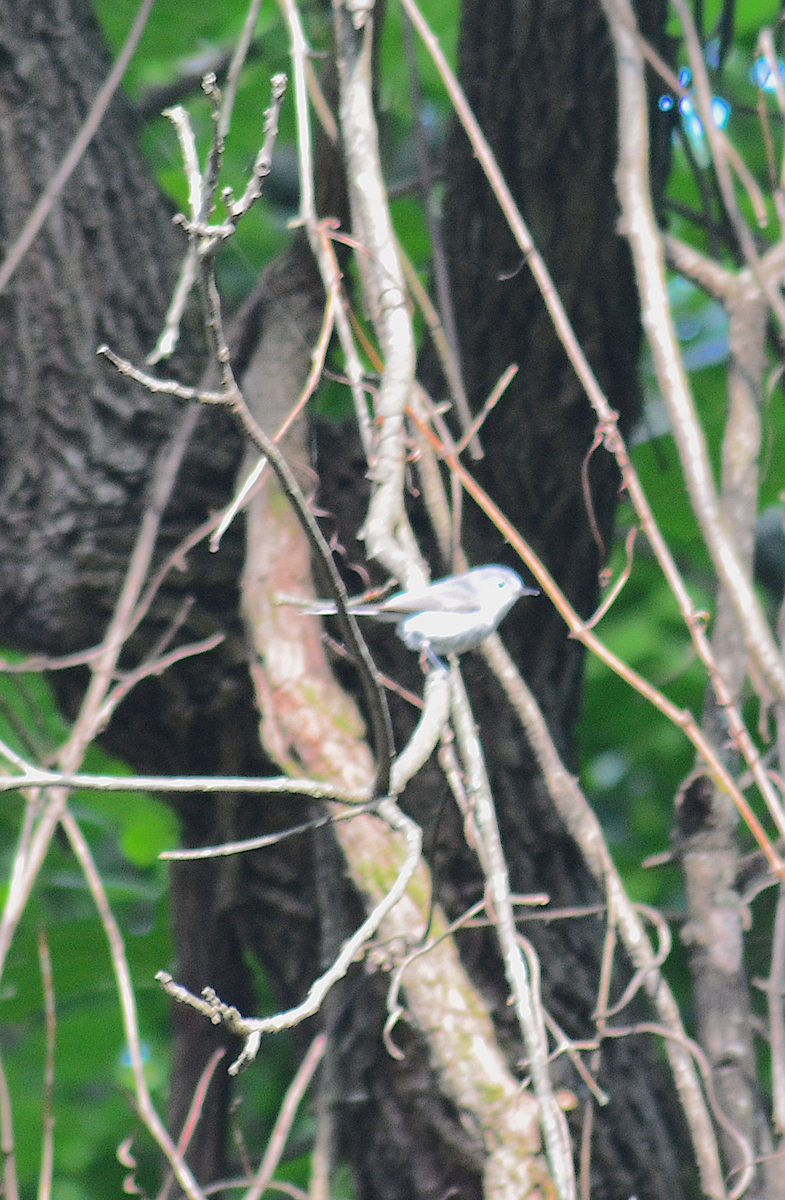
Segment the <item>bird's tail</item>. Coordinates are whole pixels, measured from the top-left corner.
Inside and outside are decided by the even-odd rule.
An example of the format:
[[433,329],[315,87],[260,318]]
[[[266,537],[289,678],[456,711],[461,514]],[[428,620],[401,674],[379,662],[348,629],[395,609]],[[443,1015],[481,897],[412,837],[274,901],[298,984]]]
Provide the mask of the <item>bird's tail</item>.
[[[338,612],[335,601],[316,600],[312,601],[296,600],[280,601],[297,607],[301,614],[314,615],[334,615]],[[354,603],[350,600],[347,607],[354,616],[375,617],[382,620],[395,621],[400,619],[400,613],[385,611],[375,604],[369,603]]]

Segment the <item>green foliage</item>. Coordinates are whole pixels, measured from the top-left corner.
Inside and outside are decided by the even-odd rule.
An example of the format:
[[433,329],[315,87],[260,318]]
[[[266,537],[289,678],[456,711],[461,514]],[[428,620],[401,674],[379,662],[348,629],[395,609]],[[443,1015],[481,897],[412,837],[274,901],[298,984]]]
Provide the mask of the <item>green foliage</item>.
[[[0,991],[0,1045],[14,1108],[14,1129],[20,1185],[24,1197],[36,1193],[40,1160],[45,1033],[38,953],[39,929],[45,932],[51,955],[57,1017],[53,1111],[55,1122],[55,1196],[63,1200],[85,1200],[117,1194],[124,1173],[116,1159],[117,1147],[136,1127],[117,992],[105,936],[83,875],[66,840],[61,835],[54,840],[13,942]],[[158,1104],[164,1104],[168,1068],[168,1002],[154,981],[155,972],[171,962],[165,868],[156,855],[177,843],[177,823],[170,808],[143,793],[80,793],[72,798],[72,810],[88,840],[123,935],[136,990],[140,1027],[145,1046],[147,1080]],[[0,737],[25,756],[45,761],[68,732],[42,675],[0,675]],[[22,822],[24,799],[13,793],[3,793],[0,812],[3,900]],[[124,766],[93,746],[84,765],[87,772],[126,774]],[[138,1157],[153,1181],[158,1168],[155,1153],[148,1144]]]

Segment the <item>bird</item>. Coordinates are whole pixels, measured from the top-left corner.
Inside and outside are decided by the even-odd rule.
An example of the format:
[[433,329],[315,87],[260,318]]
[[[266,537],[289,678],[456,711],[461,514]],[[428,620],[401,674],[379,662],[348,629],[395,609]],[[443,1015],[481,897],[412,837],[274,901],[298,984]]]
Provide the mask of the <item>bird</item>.
[[[521,596],[538,594],[537,589],[525,586],[515,570],[499,565],[486,565],[443,578],[422,589],[399,592],[380,602],[349,601],[349,609],[354,615],[397,623],[396,633],[409,649],[423,652],[429,657],[464,653],[479,646],[498,626],[505,615]],[[318,615],[327,615],[336,613],[335,601],[317,601],[307,606],[307,612]]]

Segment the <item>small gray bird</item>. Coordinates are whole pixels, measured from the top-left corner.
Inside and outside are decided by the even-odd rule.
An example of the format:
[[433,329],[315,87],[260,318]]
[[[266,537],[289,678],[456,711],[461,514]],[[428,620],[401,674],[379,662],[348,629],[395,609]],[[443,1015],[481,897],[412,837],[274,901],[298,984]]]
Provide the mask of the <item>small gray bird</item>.
[[[378,603],[349,603],[350,611],[357,616],[366,616],[397,623],[396,633],[409,649],[437,655],[461,654],[480,645],[498,626],[502,619],[520,596],[538,594],[537,590],[525,586],[514,570],[498,565],[489,565],[444,578],[419,591],[397,593]],[[310,613],[327,615],[336,613],[336,603],[318,601],[307,607]]]

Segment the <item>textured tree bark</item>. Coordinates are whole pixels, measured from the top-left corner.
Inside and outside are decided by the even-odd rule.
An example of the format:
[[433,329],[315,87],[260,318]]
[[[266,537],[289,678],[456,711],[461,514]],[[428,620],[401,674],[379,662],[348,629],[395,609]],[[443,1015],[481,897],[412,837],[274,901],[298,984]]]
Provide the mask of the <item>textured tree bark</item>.
[[[159,192],[137,147],[139,123],[122,95],[114,101],[97,135],[0,302],[0,622],[4,643],[57,656],[95,645],[102,637],[141,517],[152,460],[173,429],[178,407],[119,376],[94,352],[105,341],[139,363],[155,343],[185,246],[171,223],[172,210]],[[237,610],[242,538],[232,532],[221,556],[190,555],[187,571],[172,573],[145,629],[133,640],[123,664],[137,661],[191,594],[199,594],[181,634],[187,641],[224,629],[229,637],[213,658],[142,686],[108,733],[109,742],[130,761],[153,770],[262,770]],[[90,4],[8,0],[0,5],[0,243],[7,250],[60,162],[107,73],[110,62]],[[175,871],[172,897],[179,966],[195,988],[210,982],[241,1004],[249,999],[239,943],[221,917],[222,889],[206,888],[211,911],[195,904],[191,879]],[[241,440],[223,413],[205,413],[164,524],[159,559],[226,498],[242,453]],[[204,1062],[216,1044],[215,1031],[175,1010],[175,1069],[172,1093],[172,1124],[181,1122]],[[194,1147],[194,1165],[208,1178],[220,1170],[227,1091],[225,1073],[218,1071],[208,1102],[202,1145]],[[213,838],[229,801],[218,801],[208,813],[201,801],[182,807],[190,840]],[[73,712],[84,686],[83,671],[52,676],[65,708]],[[200,371],[198,353],[180,358],[179,368],[193,378]]]
[[[0,563],[0,622],[4,639],[28,650],[62,653],[98,642],[139,520],[151,458],[172,427],[174,406],[115,376],[93,353],[104,340],[139,362],[156,337],[183,246],[136,150],[136,125],[127,103],[117,100],[54,213],[0,303]],[[627,252],[615,233],[613,82],[610,51],[597,6],[576,1],[484,4],[466,0],[460,70],[471,101],[524,208],[595,367],[627,424],[635,418],[638,329]],[[449,147],[446,223],[468,392],[476,408],[511,360],[522,373],[482,433],[488,455],[477,474],[537,548],[580,612],[594,607],[601,554],[593,539],[580,486],[581,467],[594,430],[591,414],[524,269],[511,280],[498,278],[518,265],[516,251],[466,145],[457,134]],[[228,638],[214,655],[187,663],[134,691],[107,733],[108,742],[139,770],[240,773],[265,771],[237,607],[242,537],[230,530],[220,555],[193,552],[185,572],[168,581],[147,632],[136,637],[128,659],[138,656],[188,595],[195,597],[182,639],[224,629]],[[338,1016],[340,1057],[334,1102],[343,1152],[354,1168],[358,1197],[480,1196],[479,1147],[439,1091],[422,1042],[405,1033],[406,1060],[393,1063],[380,1043],[386,981],[377,977],[349,983]],[[228,1001],[250,1006],[241,951],[250,950],[266,968],[282,1004],[300,999],[321,955],[313,847],[299,839],[227,866],[172,877],[179,977],[196,991],[208,982]],[[106,60],[87,0],[0,0],[0,241],[7,247],[61,157],[106,71]],[[479,658],[466,661],[516,890],[547,890],[556,904],[593,902],[598,896],[553,811],[523,739]],[[594,1196],[609,1200],[678,1198],[681,1133],[656,1056],[644,1044],[611,1044],[602,1053],[613,1102],[596,1126]],[[561,750],[571,762],[580,697],[581,654],[553,613],[542,604],[517,611],[505,626],[504,637],[539,697]],[[590,1030],[603,926],[585,922],[527,928],[543,962],[545,1000],[566,1029],[578,1035]],[[230,495],[242,452],[240,439],[222,413],[204,414],[165,527],[161,554]],[[440,902],[454,916],[480,896],[483,886],[438,772],[430,766],[407,791],[406,804],[423,826]],[[366,507],[365,463],[349,432],[320,426],[316,438],[322,501],[352,560],[362,558],[355,537]],[[305,806],[224,798],[180,801],[185,842],[197,844],[262,832],[304,818]],[[489,999],[512,1063],[520,1053],[493,938],[477,930],[460,938],[466,963]],[[178,1007],[171,1117],[175,1133],[215,1035]],[[245,312],[237,349],[238,372],[243,373],[265,328],[269,336],[292,272],[270,272]],[[203,1181],[222,1174],[226,1080],[221,1070],[191,1153]],[[607,541],[618,481],[602,451],[589,467],[597,523]],[[472,561],[505,560],[504,547],[476,512],[466,510],[466,546]],[[322,304],[301,247],[288,264],[301,274],[302,322],[317,326]],[[380,632],[373,640],[381,667],[405,680],[415,666],[399,643]],[[75,673],[56,677],[63,704],[72,708],[84,681]],[[288,351],[296,378],[311,348],[308,339],[293,338]],[[394,711],[397,743],[403,745],[414,718],[401,706]],[[357,917],[357,898],[341,883],[348,926]],[[413,503],[412,519],[427,542],[425,517]],[[179,368],[194,377],[196,358],[183,358]]]

